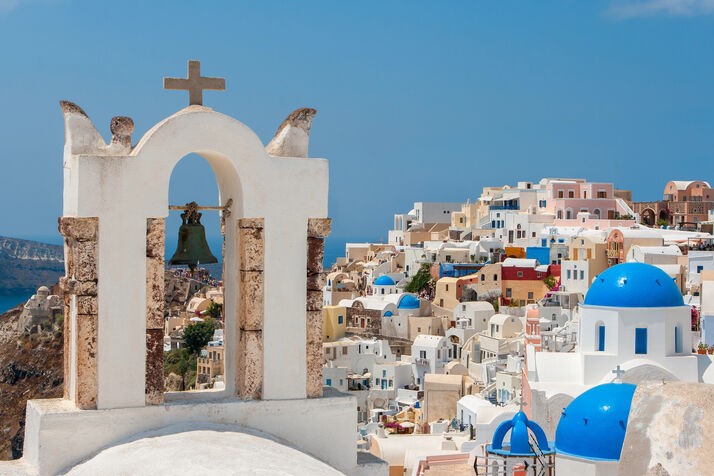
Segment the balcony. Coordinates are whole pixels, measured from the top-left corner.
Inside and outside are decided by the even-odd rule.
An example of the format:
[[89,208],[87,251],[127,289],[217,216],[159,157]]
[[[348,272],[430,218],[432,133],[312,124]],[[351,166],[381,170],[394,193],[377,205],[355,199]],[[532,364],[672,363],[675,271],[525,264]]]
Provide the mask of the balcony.
[[489,208],[490,211],[505,210],[519,210],[519,205],[517,204],[508,204],[510,205],[503,204],[505,205],[491,205]]
[[429,363],[429,359],[423,358],[416,358],[415,360],[415,364],[418,365],[425,366],[429,366],[430,362]]

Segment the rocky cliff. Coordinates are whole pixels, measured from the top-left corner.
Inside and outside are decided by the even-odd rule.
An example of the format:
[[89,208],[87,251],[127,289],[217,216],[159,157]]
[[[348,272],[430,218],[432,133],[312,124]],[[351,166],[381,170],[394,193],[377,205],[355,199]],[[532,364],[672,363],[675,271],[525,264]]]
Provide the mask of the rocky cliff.
[[25,240],[4,237],[0,237],[0,294],[9,294],[33,292],[40,286],[56,282],[60,276],[64,274],[63,253],[63,247]]
[[30,334],[16,332],[17,321],[22,311],[21,306],[0,315],[0,397],[2,401],[0,405],[0,460],[15,459],[22,456],[25,421],[25,409],[27,400],[32,399],[61,397],[63,392],[63,338],[60,330]]

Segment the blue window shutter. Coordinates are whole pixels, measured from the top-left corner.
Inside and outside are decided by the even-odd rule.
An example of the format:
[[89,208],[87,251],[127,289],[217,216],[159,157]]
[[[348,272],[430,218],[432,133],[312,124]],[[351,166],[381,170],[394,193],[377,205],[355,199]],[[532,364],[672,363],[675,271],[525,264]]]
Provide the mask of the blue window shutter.
[[675,326],[674,330],[675,346],[675,353],[682,353],[681,346],[682,348],[681,341],[680,331],[679,327]]
[[647,354],[647,328],[635,328],[635,354]]
[[605,327],[604,325],[600,325],[598,329],[598,351],[604,351],[605,349]]

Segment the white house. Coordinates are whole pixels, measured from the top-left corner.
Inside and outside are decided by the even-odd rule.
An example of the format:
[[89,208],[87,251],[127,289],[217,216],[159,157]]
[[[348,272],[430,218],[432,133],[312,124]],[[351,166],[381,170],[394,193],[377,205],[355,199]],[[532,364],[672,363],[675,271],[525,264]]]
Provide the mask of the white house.
[[427,373],[443,373],[444,366],[449,360],[449,341],[443,336],[439,336],[422,334],[417,336],[412,345],[411,350],[416,368],[416,377],[417,385],[423,386],[424,376]]
[[479,395],[466,395],[457,401],[457,418],[462,425],[467,426],[471,425],[475,431],[475,443],[478,445],[489,443],[497,426],[503,421],[511,419],[519,409],[517,405],[498,406],[493,404]]

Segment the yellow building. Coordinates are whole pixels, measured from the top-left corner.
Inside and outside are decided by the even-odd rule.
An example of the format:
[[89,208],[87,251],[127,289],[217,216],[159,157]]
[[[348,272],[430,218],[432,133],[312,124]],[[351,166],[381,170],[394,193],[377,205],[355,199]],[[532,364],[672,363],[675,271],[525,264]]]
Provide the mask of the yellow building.
[[333,342],[345,337],[347,314],[346,306],[323,306],[323,342]]

